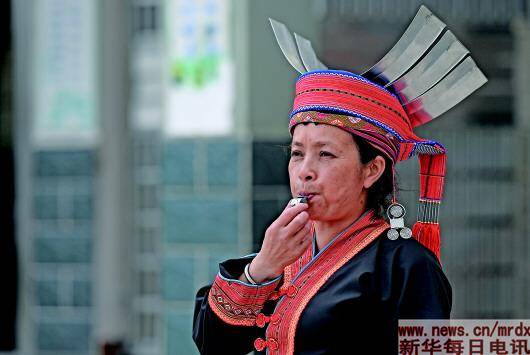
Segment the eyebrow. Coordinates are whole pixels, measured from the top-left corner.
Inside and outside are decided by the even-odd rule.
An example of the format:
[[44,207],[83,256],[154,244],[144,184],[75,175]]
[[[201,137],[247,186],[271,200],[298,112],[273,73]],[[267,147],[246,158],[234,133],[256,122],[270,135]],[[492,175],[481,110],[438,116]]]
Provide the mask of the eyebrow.
[[[312,145],[318,147],[326,146],[327,145],[332,147],[336,147],[334,143],[329,141],[317,141],[312,144]],[[292,142],[291,146],[302,147],[304,147],[304,144],[300,142],[296,141],[294,142]]]

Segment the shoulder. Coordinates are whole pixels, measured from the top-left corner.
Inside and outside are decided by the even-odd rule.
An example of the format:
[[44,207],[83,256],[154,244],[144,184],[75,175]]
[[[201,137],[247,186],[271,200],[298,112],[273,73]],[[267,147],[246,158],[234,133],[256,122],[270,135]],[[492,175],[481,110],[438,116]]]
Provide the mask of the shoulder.
[[402,268],[414,268],[430,266],[437,269],[441,269],[440,263],[437,257],[427,248],[413,238],[406,239],[400,238],[393,240],[388,239],[385,231],[378,239],[378,252],[381,258],[391,262],[395,266],[399,266]]
[[398,306],[399,315],[403,318],[445,318],[449,317],[452,301],[452,287],[436,255],[413,238],[407,239],[399,238],[395,240],[389,240],[385,233],[379,237],[378,254],[378,262],[377,266],[381,280],[380,288],[383,296],[394,300]]

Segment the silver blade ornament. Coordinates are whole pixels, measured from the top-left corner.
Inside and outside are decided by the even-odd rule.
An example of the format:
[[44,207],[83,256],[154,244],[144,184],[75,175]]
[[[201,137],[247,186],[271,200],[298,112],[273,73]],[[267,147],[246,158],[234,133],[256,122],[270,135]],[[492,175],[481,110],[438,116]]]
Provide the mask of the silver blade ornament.
[[419,62],[407,73],[392,84],[402,103],[405,104],[415,99],[427,91],[436,84],[452,70],[469,52],[456,38],[451,31],[446,31],[440,39],[423,59]]
[[385,85],[396,80],[415,64],[430,47],[445,28],[445,24],[440,20],[426,7],[422,5],[414,18],[404,33],[398,41],[384,57],[370,69],[362,74],[366,78],[382,85]]
[[281,50],[285,57],[288,61],[298,72],[302,74],[307,72],[299,55],[295,41],[293,38],[293,36],[289,30],[286,25],[273,19],[269,18],[269,20],[276,38],[278,44]]
[[481,86],[487,82],[487,79],[470,56],[463,61],[443,79],[428,91],[404,106],[404,108],[408,115],[411,121],[412,127],[416,127],[424,124],[439,116],[453,107]]
[[316,54],[313,49],[310,41],[294,32],[295,39],[301,59],[307,71],[324,70],[329,69],[318,59]]

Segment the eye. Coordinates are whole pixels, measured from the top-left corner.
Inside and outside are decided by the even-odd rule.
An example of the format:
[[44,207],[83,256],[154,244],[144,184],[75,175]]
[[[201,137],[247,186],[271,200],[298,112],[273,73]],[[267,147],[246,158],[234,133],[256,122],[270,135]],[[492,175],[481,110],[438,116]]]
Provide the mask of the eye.
[[292,151],[291,151],[290,155],[292,156],[290,157],[298,157],[302,156],[302,153],[300,151],[296,150]]
[[335,155],[327,151],[320,151],[320,156],[323,157],[335,157]]

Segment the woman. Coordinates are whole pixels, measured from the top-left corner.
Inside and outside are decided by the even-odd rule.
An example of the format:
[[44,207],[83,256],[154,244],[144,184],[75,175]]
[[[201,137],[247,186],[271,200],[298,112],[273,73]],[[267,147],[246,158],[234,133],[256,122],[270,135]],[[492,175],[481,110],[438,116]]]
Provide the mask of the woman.
[[[309,202],[286,208],[267,230],[259,254],[222,262],[220,272],[209,295],[214,307],[208,301],[207,288],[198,293],[199,306],[195,313],[194,338],[201,353],[246,354],[254,348],[280,354],[289,353],[280,339],[288,339],[291,322],[298,317],[291,350],[298,354],[345,354],[354,353],[397,354],[397,319],[449,318],[451,306],[451,288],[434,254],[413,239],[391,240],[385,237],[389,225],[377,214],[381,208],[381,191],[392,192],[391,173],[384,153],[378,152],[363,140],[334,125],[313,123],[294,124],[289,172],[292,196],[306,195]],[[303,115],[335,119],[338,115],[307,111]],[[233,309],[240,307],[242,316],[219,310],[228,305]],[[244,268],[250,261],[249,274],[258,285],[251,285],[245,276]],[[268,324],[276,327],[269,337],[263,327]],[[286,328],[287,337],[282,337],[282,326]],[[298,275],[298,282],[293,283],[294,275]]]
[[[445,149],[437,142],[425,140],[415,135],[412,129],[437,115],[426,116],[427,108],[418,114],[402,105],[396,94],[362,76],[343,71],[329,70],[310,70],[299,77],[289,127],[292,136],[289,175],[292,196],[305,196],[308,202],[286,207],[267,230],[259,253],[223,262],[212,286],[199,289],[194,317],[193,337],[202,354],[246,354],[254,349],[275,354],[396,354],[398,350],[397,324],[399,319],[449,319],[452,304],[451,287],[441,268],[438,210],[442,196],[445,170]],[[394,164],[415,155],[420,159],[420,216],[412,231],[403,224],[404,207],[396,202]],[[381,216],[386,209],[390,224]],[[432,21],[432,14],[424,17]]]

